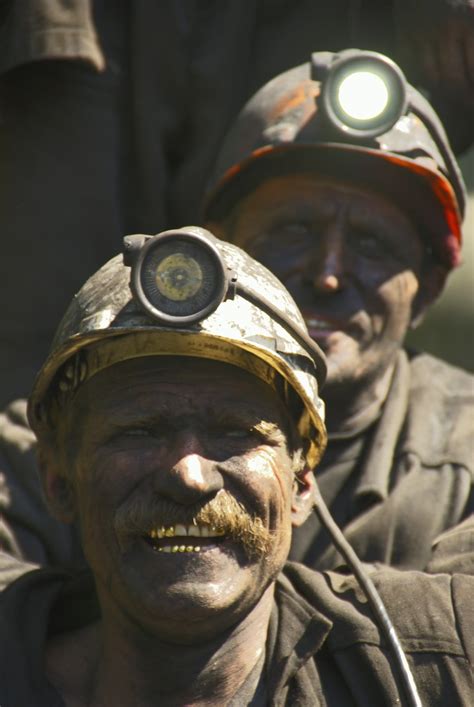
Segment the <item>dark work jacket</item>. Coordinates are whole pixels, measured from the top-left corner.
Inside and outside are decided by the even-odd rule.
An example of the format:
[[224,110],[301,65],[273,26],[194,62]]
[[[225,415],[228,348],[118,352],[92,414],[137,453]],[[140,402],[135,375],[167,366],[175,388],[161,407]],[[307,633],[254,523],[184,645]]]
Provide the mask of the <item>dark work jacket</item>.
[[[375,423],[352,442],[355,458],[338,459],[337,448],[341,441],[329,439],[328,453],[317,472],[323,497],[335,474],[341,473],[347,477],[335,498],[327,499],[338,523],[361,558],[368,563],[382,563],[400,568],[425,569],[430,561],[433,544],[438,544],[438,536],[458,524],[474,512],[473,478],[474,468],[474,376],[425,354],[408,355],[401,351],[389,392],[380,415]],[[318,569],[334,568],[339,564],[339,558],[315,517],[311,517],[303,526],[295,531],[291,558]],[[474,536],[471,531],[470,540],[464,543],[465,555],[457,553],[456,570],[466,573],[474,572]],[[437,552],[455,553],[454,543],[443,542]]]
[[[268,631],[265,663],[262,676],[266,704],[315,707],[319,705],[380,707],[406,703],[404,698],[399,702],[389,653],[352,578],[330,572],[323,575],[289,562],[276,584],[275,599]],[[474,646],[474,578],[460,575],[427,575],[415,572],[405,573],[387,569],[372,575],[394,621],[417,683],[423,705],[432,707],[471,706],[474,693],[472,666]],[[65,707],[62,699],[47,681],[42,672],[46,636],[80,627],[99,617],[90,575],[74,578],[53,570],[36,570],[25,575],[0,595],[0,705],[6,707]]]

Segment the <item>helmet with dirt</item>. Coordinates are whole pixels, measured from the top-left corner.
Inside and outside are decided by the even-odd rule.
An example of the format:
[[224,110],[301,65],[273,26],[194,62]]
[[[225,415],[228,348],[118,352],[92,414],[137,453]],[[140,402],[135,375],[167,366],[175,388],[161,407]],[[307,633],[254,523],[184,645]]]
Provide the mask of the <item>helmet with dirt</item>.
[[[320,52],[312,55],[311,61],[281,74],[261,88],[243,108],[227,135],[217,160],[204,208],[204,223],[218,222],[227,217],[236,204],[266,179],[300,172],[352,182],[380,193],[400,205],[413,221],[434,257],[449,270],[460,262],[461,228],[465,206],[465,187],[457,164],[440,120],[426,99],[412,86],[407,83],[397,66],[386,57],[372,52],[346,50],[340,53]],[[382,132],[352,130],[343,125],[336,125],[328,109],[329,82],[335,68],[362,60],[378,61],[392,68],[401,77],[399,84],[403,87],[404,99],[391,124],[382,126]]]
[[[217,360],[245,369],[272,387],[283,400],[303,440],[308,464],[314,468],[325,448],[324,405],[318,393],[326,372],[324,356],[307,334],[304,322],[294,301],[277,278],[238,247],[218,240],[209,232],[197,227],[188,227],[152,236],[138,235],[125,238],[125,254],[114,257],[92,276],[74,297],[59,326],[49,355],[38,375],[29,400],[28,416],[31,426],[38,436],[54,429],[58,417],[83,383],[100,371],[120,361],[147,356],[185,356]],[[156,315],[143,293],[138,292],[134,278],[143,266],[146,270],[144,283],[152,268],[154,280],[179,308],[187,296],[196,294],[201,282],[212,292],[217,276],[205,272],[206,252],[215,257],[222,267],[225,287],[218,287],[220,297],[199,317]],[[163,257],[152,249],[164,243]]]

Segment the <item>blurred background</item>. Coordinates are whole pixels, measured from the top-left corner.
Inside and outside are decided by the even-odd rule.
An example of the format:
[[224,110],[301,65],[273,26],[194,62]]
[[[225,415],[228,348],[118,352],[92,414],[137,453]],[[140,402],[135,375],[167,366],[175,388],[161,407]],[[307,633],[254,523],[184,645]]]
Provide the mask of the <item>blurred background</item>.
[[468,191],[467,214],[464,227],[463,262],[450,276],[439,301],[430,309],[424,322],[414,331],[409,334],[408,343],[413,347],[427,351],[452,363],[474,372],[474,146],[459,159]]

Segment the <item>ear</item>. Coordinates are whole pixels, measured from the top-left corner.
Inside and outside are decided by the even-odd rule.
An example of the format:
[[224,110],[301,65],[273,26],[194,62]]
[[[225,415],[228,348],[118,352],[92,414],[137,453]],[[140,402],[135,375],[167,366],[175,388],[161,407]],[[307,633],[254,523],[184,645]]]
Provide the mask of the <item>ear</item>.
[[49,510],[54,517],[58,520],[65,523],[73,523],[75,516],[75,498],[73,486],[71,482],[60,468],[57,452],[49,445],[43,445],[39,448],[37,458],[42,486]]
[[410,326],[413,330],[422,322],[428,308],[437,298],[443,290],[448,272],[443,265],[431,261],[425,264],[419,279],[419,288],[412,305],[412,314]]
[[312,470],[306,468],[296,475],[293,487],[292,506],[292,523],[293,527],[298,527],[302,525],[308,517],[314,505],[314,490],[316,483],[314,475]]

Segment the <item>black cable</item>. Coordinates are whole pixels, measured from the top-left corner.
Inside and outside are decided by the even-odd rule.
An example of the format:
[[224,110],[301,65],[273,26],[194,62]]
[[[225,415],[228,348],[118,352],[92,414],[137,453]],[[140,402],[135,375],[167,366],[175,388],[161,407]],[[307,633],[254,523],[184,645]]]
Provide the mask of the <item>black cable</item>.
[[400,680],[403,685],[403,689],[409,704],[413,707],[423,707],[414,678],[406,657],[394,627],[381,598],[374,584],[364,568],[356,553],[344,536],[341,530],[334,520],[316,485],[315,511],[322,524],[328,531],[336,548],[350,567],[366,597],[392,651],[399,673]]

